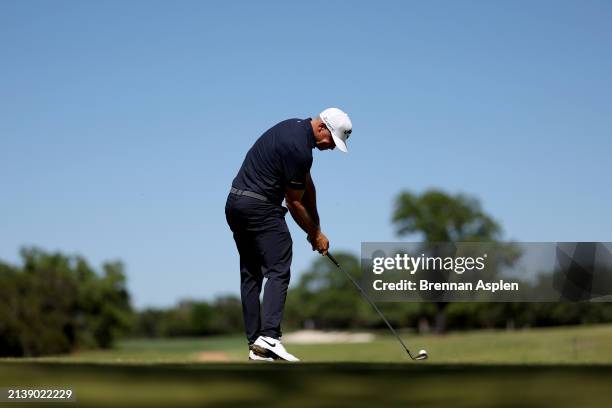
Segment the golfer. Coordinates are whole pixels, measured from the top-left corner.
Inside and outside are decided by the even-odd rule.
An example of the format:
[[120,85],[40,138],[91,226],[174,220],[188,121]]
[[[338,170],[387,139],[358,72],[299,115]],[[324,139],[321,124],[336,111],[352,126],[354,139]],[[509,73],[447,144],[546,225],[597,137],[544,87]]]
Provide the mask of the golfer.
[[[336,108],[325,109],[316,119],[291,119],[278,123],[263,134],[249,150],[239,171],[234,179],[225,207],[226,218],[232,232],[240,257],[240,274],[242,307],[250,360],[272,361],[277,360],[300,361],[286,350],[281,342],[281,324],[289,281],[292,256],[292,240],[284,216],[288,210],[296,222],[306,233],[313,250],[325,255],[329,247],[329,241],[321,230],[317,209],[315,188],[310,172],[313,159],[312,149],[327,150],[337,148],[343,152],[347,151],[346,142],[352,132],[352,123],[347,114]],[[264,276],[266,280],[263,301],[263,311],[260,311],[260,296]],[[287,208],[281,206],[284,198]]]

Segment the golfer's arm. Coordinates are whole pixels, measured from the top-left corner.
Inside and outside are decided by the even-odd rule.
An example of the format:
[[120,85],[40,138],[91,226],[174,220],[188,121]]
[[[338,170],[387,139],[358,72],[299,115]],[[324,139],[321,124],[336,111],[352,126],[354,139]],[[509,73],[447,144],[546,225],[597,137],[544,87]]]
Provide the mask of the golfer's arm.
[[314,236],[319,229],[318,216],[316,220],[311,215],[303,202],[303,198],[305,194],[306,190],[299,190],[287,188],[285,194],[285,199],[287,207],[296,223],[310,236]]
[[308,213],[316,225],[320,227],[320,221],[317,209],[316,198],[316,190],[312,178],[309,172],[307,175],[304,194],[301,200]]

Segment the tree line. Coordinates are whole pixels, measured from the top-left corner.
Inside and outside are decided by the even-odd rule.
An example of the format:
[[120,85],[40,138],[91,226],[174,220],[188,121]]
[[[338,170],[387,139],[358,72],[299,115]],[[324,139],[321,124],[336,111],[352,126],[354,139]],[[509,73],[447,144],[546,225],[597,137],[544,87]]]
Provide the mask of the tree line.
[[[386,328],[371,306],[364,301],[348,279],[326,258],[318,258],[289,290],[283,322],[283,330],[316,329],[376,330]],[[496,303],[456,302],[444,306],[445,318],[444,330],[497,329],[525,328],[547,326],[603,323],[612,322],[612,303]],[[147,309],[138,313],[137,322],[133,335],[151,337],[196,336],[200,335],[243,333],[241,305],[238,297],[226,296],[210,302],[183,301],[174,307],[166,309]],[[439,307],[434,303],[379,302],[378,306],[395,327],[422,332],[437,332],[436,322],[439,318]],[[359,280],[361,272],[359,259],[351,253],[339,253],[334,256],[352,276]]]
[[[37,248],[25,248],[20,252],[22,265],[13,265],[0,261],[0,356],[33,356],[64,353],[85,348],[110,348],[119,337],[176,337],[242,333],[243,325],[240,299],[235,296],[222,296],[210,301],[184,300],[172,307],[135,310],[131,306],[123,263],[117,261],[104,263],[100,270],[95,270],[83,257],[47,252]],[[612,303],[431,303],[378,303],[381,309],[395,327],[423,332],[485,328],[515,328],[612,322]],[[305,328],[364,330],[384,329],[383,323],[346,278],[328,259],[319,257],[289,290],[283,323],[283,331]],[[434,189],[420,194],[401,192],[395,200],[392,221],[399,237],[415,235],[423,242],[460,242],[464,241],[499,242],[502,228],[492,217],[484,212],[476,199],[462,195],[450,195]],[[336,257],[348,272],[358,279],[361,273],[359,259],[351,253],[336,253]]]
[[[45,252],[39,249],[30,248],[21,250],[22,266],[14,266],[0,261],[0,356],[33,356],[64,353],[79,349],[112,347],[115,340],[122,337],[148,337],[153,338],[199,336],[243,333],[241,304],[238,296],[223,296],[210,301],[183,300],[173,307],[135,310],[131,307],[123,265],[119,262],[106,262],[98,272],[81,257]],[[283,323],[283,331],[307,328],[318,329],[376,330],[384,328],[383,323],[343,274],[326,258],[318,258],[289,290]],[[485,328],[515,328],[612,322],[612,303],[450,303],[445,308],[445,329],[458,330]],[[422,332],[434,331],[440,308],[434,303],[382,303],[378,305],[395,327]],[[351,253],[339,253],[335,256],[356,279],[361,275],[359,259]]]

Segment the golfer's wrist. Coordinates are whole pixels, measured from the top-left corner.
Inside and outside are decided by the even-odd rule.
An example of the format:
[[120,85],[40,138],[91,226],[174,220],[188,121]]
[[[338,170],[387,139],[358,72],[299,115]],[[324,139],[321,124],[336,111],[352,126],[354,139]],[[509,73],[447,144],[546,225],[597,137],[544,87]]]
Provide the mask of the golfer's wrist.
[[311,240],[316,238],[321,232],[321,230],[319,226],[316,226],[316,227],[312,229],[310,233],[308,233],[308,239]]

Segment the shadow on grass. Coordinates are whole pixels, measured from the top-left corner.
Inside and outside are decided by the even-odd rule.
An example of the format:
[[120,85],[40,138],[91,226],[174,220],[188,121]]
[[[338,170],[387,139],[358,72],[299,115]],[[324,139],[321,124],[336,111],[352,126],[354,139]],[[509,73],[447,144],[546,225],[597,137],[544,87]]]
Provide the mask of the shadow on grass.
[[509,365],[445,365],[410,363],[387,364],[359,363],[325,364],[321,363],[299,364],[165,364],[137,365],[14,362],[0,362],[0,387],[52,387],[71,386],[75,391],[79,406],[127,406],[150,407],[214,406],[235,407],[256,403],[274,407],[331,405],[369,407],[383,404],[404,405],[410,403],[419,406],[547,406],[607,406],[611,400],[612,366],[544,365],[531,366]]

